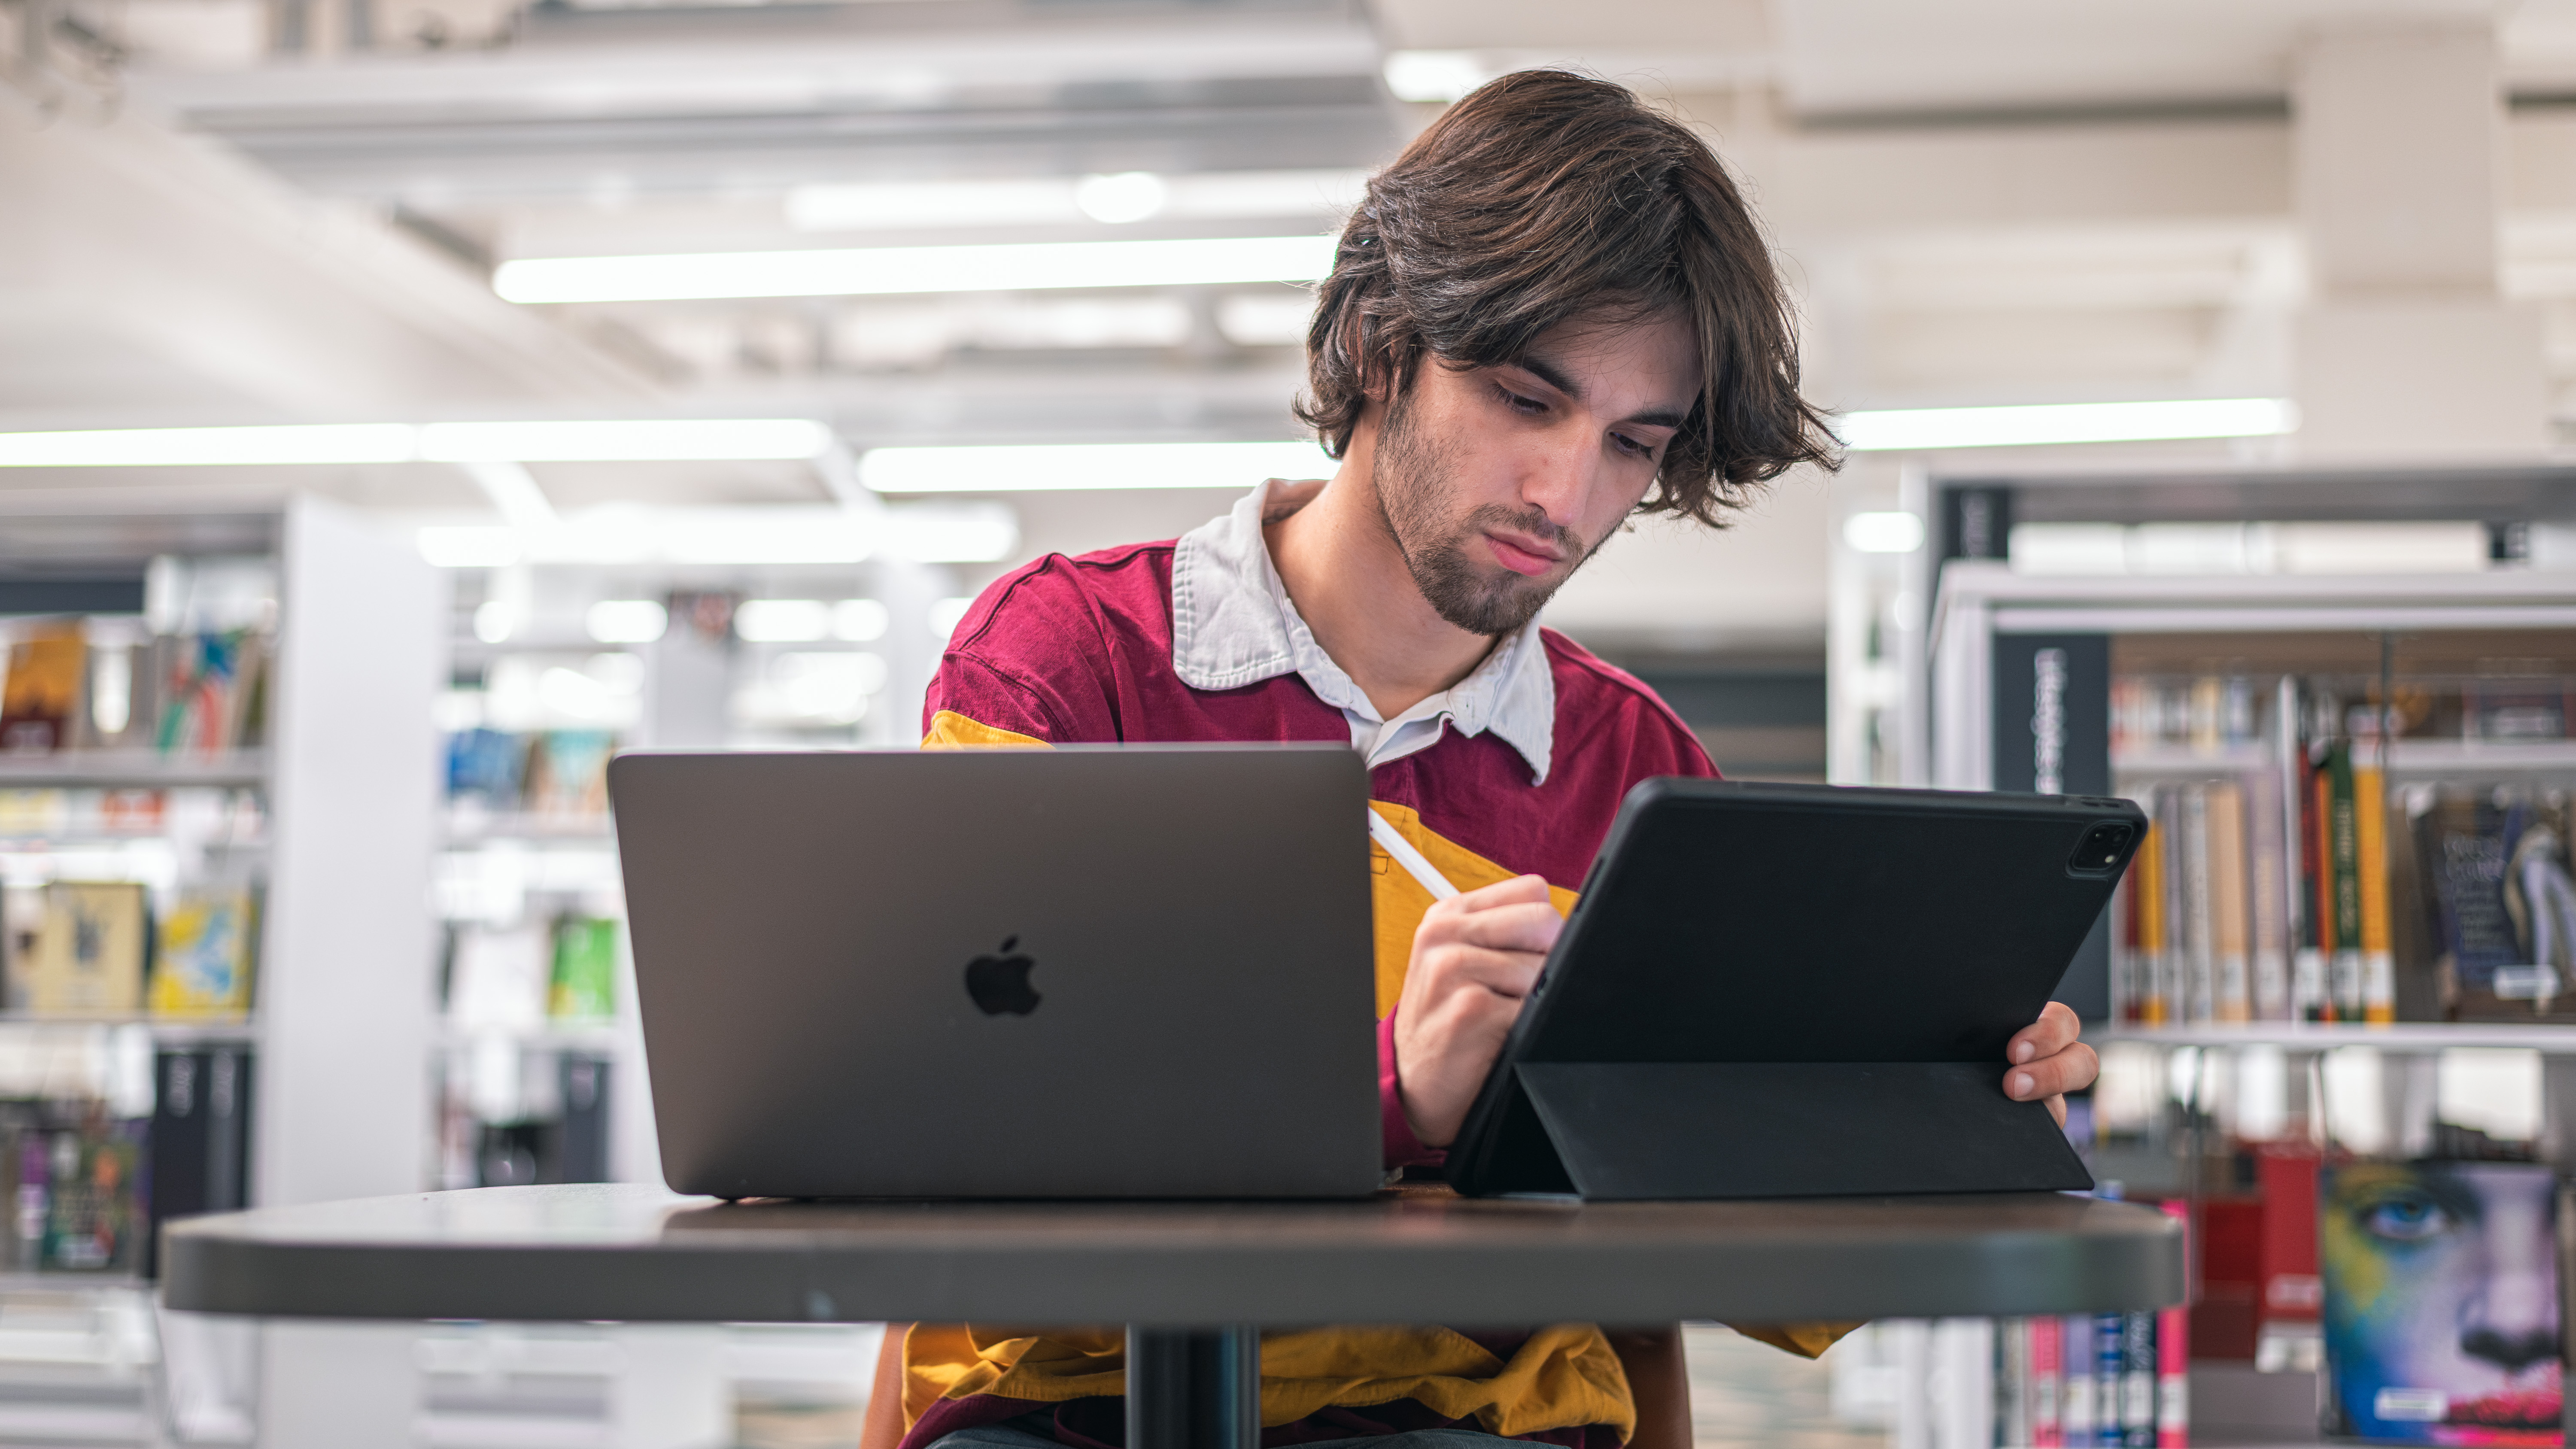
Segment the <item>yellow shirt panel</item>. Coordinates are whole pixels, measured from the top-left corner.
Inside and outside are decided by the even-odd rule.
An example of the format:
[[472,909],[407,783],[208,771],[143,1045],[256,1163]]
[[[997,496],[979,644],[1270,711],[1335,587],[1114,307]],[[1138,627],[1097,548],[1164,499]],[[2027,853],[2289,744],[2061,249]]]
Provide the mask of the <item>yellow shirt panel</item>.
[[[1372,840],[1370,848],[1373,888],[1377,1015],[1383,1020],[1400,1000],[1415,934],[1434,899],[1428,890]],[[1413,808],[1372,799],[1369,807],[1385,819],[1462,893],[1513,879],[1519,874],[1429,830]],[[1550,883],[1550,899],[1560,914],[1570,913],[1579,894]]]

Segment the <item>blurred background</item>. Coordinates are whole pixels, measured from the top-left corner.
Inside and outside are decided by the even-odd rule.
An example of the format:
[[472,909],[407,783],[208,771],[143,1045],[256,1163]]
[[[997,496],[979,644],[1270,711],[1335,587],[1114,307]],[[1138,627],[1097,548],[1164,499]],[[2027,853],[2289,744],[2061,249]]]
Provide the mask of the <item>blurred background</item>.
[[[2132,794],[2157,815],[2156,854],[2067,981],[2109,1064],[2070,1129],[2104,1177],[2191,1215],[2203,1242],[2188,1378],[2204,1444],[2437,1434],[2444,1410],[2336,1397],[2314,1228],[2337,1164],[2467,1157],[2554,1172],[2576,1139],[2564,857],[2576,752],[2576,2],[2373,0],[936,0],[716,4],[557,0],[0,0],[0,1016],[0,1444],[789,1445],[854,1443],[873,1329],[488,1326],[263,1329],[157,1313],[148,1230],[186,1212],[448,1186],[658,1178],[600,769],[616,747],[909,745],[947,631],[981,586],[1032,557],[1180,534],[1260,479],[1329,469],[1291,415],[1312,283],[1365,176],[1467,89],[1515,67],[1572,65],[1622,82],[1710,139],[1767,224],[1800,312],[1808,388],[1852,448],[1839,474],[1791,473],[1725,532],[1641,520],[1559,595],[1547,621],[1660,689],[1732,777]],[[2035,1443],[2031,1324],[1881,1325],[1806,1365],[1707,1325],[1691,1338],[1703,1444]],[[2350,860],[2314,843],[2324,817],[2359,822]]]

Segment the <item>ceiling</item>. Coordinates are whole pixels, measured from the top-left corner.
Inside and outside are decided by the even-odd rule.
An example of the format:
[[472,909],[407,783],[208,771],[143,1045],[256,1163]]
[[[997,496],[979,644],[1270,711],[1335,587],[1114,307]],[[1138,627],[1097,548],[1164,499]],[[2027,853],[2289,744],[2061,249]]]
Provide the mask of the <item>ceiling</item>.
[[[711,6],[492,0],[59,0],[78,29],[53,36],[40,83],[0,83],[0,186],[49,199],[0,228],[0,425],[23,426],[434,415],[683,412],[819,415],[856,443],[1293,437],[1301,295],[1281,285],[515,307],[489,290],[494,266],[523,257],[1314,232],[1330,225],[1351,176],[1382,163],[1437,110],[1389,92],[1389,59],[1409,55],[1470,77],[1526,64],[1578,64],[1624,80],[1704,128],[1745,178],[1801,297],[1814,392],[1836,407],[2284,393],[2305,277],[2294,219],[2289,81],[2301,43],[2322,28],[2495,16],[2511,94],[2502,285],[2548,318],[2553,372],[2576,414],[2576,0],[2160,0],[1639,0],[1587,9],[1527,0],[905,0]],[[1726,542],[1626,541],[1633,587],[1588,583],[1567,606],[1782,637],[1822,629],[1822,489],[1789,493]],[[899,187],[1027,188],[1128,171],[1215,182],[1295,176],[1263,202],[1111,222],[1044,205],[1015,216],[932,206],[891,219],[833,204]],[[610,474],[557,465],[534,471],[565,508],[632,491],[686,502],[824,496],[794,469]],[[1091,520],[1168,533],[1206,514],[1212,494],[1027,501],[1029,546],[1089,538]],[[471,510],[479,495],[439,468],[355,472],[330,486],[384,504]],[[185,488],[178,479],[10,478],[25,489]]]

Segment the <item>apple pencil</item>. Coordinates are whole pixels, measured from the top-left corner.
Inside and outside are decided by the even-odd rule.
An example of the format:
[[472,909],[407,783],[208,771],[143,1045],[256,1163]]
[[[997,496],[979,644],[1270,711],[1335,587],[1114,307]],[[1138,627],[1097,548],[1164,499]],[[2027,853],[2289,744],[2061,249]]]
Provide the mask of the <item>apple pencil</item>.
[[1373,840],[1382,848],[1437,900],[1452,898],[1461,894],[1396,827],[1374,808],[1367,809],[1369,831]]

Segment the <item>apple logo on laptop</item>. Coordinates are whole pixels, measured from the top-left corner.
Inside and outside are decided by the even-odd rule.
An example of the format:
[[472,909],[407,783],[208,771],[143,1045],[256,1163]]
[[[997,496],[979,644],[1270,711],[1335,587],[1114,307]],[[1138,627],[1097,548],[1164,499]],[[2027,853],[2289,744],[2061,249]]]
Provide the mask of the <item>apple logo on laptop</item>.
[[965,975],[966,990],[977,1007],[987,1015],[1015,1014],[1027,1015],[1035,1009],[1042,998],[1027,979],[1035,963],[1030,956],[1015,951],[1017,935],[1005,939],[997,954],[980,955],[968,963]]

